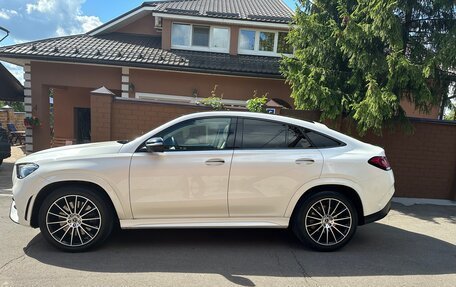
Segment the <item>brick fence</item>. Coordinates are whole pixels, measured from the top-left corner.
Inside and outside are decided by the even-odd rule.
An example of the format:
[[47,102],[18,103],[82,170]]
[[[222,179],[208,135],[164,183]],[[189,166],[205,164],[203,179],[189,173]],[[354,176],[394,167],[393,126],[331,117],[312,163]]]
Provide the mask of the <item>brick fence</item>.
[[[414,133],[408,134],[399,129],[393,132],[384,130],[382,138],[371,134],[359,139],[384,148],[394,170],[396,181],[396,196],[409,197],[447,199],[456,200],[456,123],[427,120],[419,120],[411,119]],[[206,107],[187,104],[163,103],[118,98],[108,95],[91,95],[91,108],[92,142],[135,138],[168,121],[184,114],[212,110]],[[282,110],[282,115],[309,120],[318,120],[319,113],[304,111]]]
[[405,133],[400,129],[393,131],[384,130],[382,137],[371,134],[365,136],[362,140],[384,148],[395,174],[396,184],[396,195],[406,197],[432,198],[456,200],[456,122],[445,122],[434,120],[424,120],[410,119],[414,131],[410,134]]

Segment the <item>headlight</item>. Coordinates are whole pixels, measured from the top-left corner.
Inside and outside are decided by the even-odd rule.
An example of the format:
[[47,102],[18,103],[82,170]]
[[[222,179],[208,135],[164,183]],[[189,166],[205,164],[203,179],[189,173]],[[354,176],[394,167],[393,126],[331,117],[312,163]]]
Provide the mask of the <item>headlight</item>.
[[23,164],[20,164],[16,165],[17,173],[17,177],[20,179],[27,177],[29,175],[39,168],[40,167],[36,164],[32,163],[27,163]]

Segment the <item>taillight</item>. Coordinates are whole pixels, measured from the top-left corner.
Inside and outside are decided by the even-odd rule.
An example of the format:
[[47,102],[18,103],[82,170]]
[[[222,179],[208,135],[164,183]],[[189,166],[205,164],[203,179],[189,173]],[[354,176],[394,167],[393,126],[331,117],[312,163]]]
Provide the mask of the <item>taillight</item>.
[[368,163],[374,166],[384,170],[390,170],[391,168],[391,167],[386,157],[387,156],[376,156],[369,159]]

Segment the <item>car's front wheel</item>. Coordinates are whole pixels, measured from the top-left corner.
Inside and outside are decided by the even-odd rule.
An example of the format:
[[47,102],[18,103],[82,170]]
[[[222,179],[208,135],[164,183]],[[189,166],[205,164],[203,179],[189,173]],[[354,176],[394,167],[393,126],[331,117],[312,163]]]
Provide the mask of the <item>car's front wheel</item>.
[[355,233],[358,222],[357,213],[351,201],[341,193],[329,191],[325,191],[315,194],[302,203],[298,208],[294,218],[292,228],[297,237],[305,244],[316,250],[323,251],[333,251],[339,249],[349,242]]
[[114,223],[113,211],[111,210],[106,202],[107,199],[89,188],[81,186],[68,186],[57,189],[47,196],[40,207],[39,216],[39,224],[41,232],[46,240],[56,247],[65,251],[74,252],[80,252],[92,248],[106,240],[112,231]]

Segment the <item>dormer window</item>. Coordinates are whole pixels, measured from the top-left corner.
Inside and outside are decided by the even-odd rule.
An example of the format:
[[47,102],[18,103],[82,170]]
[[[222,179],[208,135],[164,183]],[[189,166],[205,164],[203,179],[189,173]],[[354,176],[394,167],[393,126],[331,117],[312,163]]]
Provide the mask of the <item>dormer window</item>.
[[177,23],[173,23],[171,34],[171,47],[174,49],[197,50],[202,51],[208,51],[225,53],[229,53],[229,40],[230,32],[228,27],[223,27]]
[[271,31],[267,31],[247,29],[241,29],[239,33],[239,54],[263,55],[264,56],[279,56],[282,54],[293,54],[293,49],[286,41],[287,32]]

